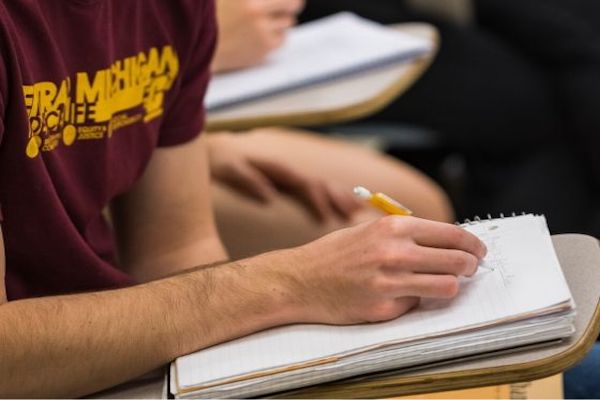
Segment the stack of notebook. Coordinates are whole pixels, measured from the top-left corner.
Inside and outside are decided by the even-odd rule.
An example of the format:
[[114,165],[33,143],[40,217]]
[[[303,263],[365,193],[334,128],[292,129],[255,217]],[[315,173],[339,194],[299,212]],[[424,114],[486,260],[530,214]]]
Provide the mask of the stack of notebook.
[[573,334],[574,304],[555,253],[544,217],[531,215],[485,220],[463,225],[466,229],[480,237],[488,246],[488,255],[475,276],[462,279],[460,294],[453,300],[423,300],[418,308],[406,315],[389,322],[351,326],[296,325],[272,329],[203,350],[176,360],[171,366],[170,387],[176,397],[238,397],[258,396],[373,372],[417,366],[505,349],[517,349],[522,346],[565,338]]

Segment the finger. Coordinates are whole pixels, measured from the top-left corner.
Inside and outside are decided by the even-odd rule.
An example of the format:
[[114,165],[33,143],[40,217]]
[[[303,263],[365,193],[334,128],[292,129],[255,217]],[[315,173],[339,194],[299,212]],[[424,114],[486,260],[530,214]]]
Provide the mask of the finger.
[[284,186],[288,184],[296,185],[302,180],[299,174],[291,168],[287,167],[282,161],[276,161],[252,158],[248,161],[252,166],[260,171],[264,175],[269,177],[272,182],[279,186]]
[[407,268],[411,271],[416,273],[437,274],[460,276],[471,276],[476,273],[479,260],[477,257],[470,253],[461,250],[426,247],[415,245],[411,245],[415,247],[406,250],[404,253],[399,255],[399,258],[402,262],[402,267],[391,265],[386,268],[392,271],[406,271]]
[[461,250],[472,254],[481,260],[486,254],[487,250],[484,244],[476,236],[456,225],[425,220],[420,220],[415,225],[413,231],[413,237],[416,243],[423,246]]
[[280,35],[284,35],[287,31],[297,24],[297,20],[294,16],[283,16],[270,20],[269,23],[268,28],[270,31]]
[[395,298],[386,299],[383,303],[379,304],[367,318],[368,322],[375,322],[384,321],[396,318],[406,313],[418,305],[420,300],[418,297],[401,297]]
[[420,297],[402,297],[395,299],[395,301],[398,307],[398,316],[402,315],[408,312],[419,305],[420,301]]
[[289,189],[289,191],[296,194],[296,195],[314,215],[318,221],[322,222],[327,220],[335,214],[328,195],[325,185],[317,182],[305,181],[296,186]]
[[459,283],[457,277],[453,275],[416,274],[403,274],[397,278],[397,297],[408,296],[414,296],[424,298],[429,298],[448,299],[453,298],[459,293]]
[[301,202],[315,217],[319,221],[326,221],[334,212],[329,201],[325,186],[314,179],[308,178],[301,175],[281,163],[262,160],[251,160],[250,162],[274,183],[279,188],[284,192],[291,195],[297,200]]
[[320,182],[309,179],[301,178],[290,183],[292,184],[285,188],[285,191],[295,196],[313,215],[319,222],[325,222],[336,214],[329,198],[327,191],[326,186]]
[[332,205],[334,209],[340,217],[346,220],[350,219],[354,213],[360,209],[364,208],[364,203],[358,200],[356,196],[345,190],[335,187],[328,186],[328,194]]
[[282,46],[285,41],[287,30],[289,27],[290,22],[283,19],[281,23],[276,19],[265,19],[258,22],[257,31],[260,32],[260,44],[265,47],[270,52]]
[[268,46],[269,52],[271,52],[280,48],[284,45],[285,41],[285,33],[281,32],[279,33],[273,33],[269,39],[267,44]]
[[224,180],[237,191],[263,202],[268,202],[273,199],[277,191],[271,182],[258,170],[257,170],[250,165],[244,163],[236,166],[228,176]]

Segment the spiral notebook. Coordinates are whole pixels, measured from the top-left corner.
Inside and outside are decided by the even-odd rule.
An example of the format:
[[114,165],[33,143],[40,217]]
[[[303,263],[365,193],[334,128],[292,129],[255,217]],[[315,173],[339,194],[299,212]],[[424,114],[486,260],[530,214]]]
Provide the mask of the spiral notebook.
[[484,262],[488,268],[482,268],[471,278],[462,278],[460,294],[453,300],[424,299],[418,308],[406,315],[389,322],[350,326],[296,325],[272,329],[212,347],[177,359],[170,367],[170,385],[172,394],[179,398],[215,398],[260,396],[272,393],[379,371],[419,366],[566,338],[574,333],[575,305],[556,256],[544,216],[528,215],[495,219],[479,220],[463,224],[464,228],[481,238],[489,249]]

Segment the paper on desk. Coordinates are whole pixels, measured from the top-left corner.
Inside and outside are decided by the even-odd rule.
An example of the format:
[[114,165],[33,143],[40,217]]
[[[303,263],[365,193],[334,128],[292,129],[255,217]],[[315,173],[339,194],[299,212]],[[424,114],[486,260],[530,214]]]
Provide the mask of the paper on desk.
[[[475,331],[407,344],[401,344],[380,350],[355,355],[344,358],[335,363],[318,365],[297,370],[290,370],[272,375],[265,375],[247,379],[233,380],[227,383],[196,390],[178,392],[178,398],[246,398],[330,381],[392,369],[396,370],[416,365],[424,366],[441,361],[446,361],[462,357],[502,350],[507,348],[507,337],[510,337],[510,346],[515,350],[524,345],[567,337],[573,334],[574,328],[572,324],[574,312],[564,312],[560,317],[553,315],[539,317],[532,320],[519,321],[482,335]],[[172,387],[176,387],[176,369],[172,367],[171,371]]]
[[273,329],[209,348],[195,354],[179,358],[176,362],[178,386],[182,388],[226,382],[231,378],[264,371],[269,371],[331,357],[344,357],[394,343],[410,343],[416,340],[493,324],[521,317],[542,314],[542,310],[567,309],[572,298],[563,276],[543,218],[530,215],[486,221],[465,228],[480,236],[487,245],[489,251],[486,261],[494,267],[494,271],[480,269],[474,278],[462,280],[459,297],[450,301],[424,300],[418,310],[398,319],[386,323],[352,326],[297,325]]
[[210,110],[237,104],[270,95],[328,81],[377,67],[414,59],[431,51],[432,45],[430,41],[414,37],[361,18],[353,14],[345,12],[316,21],[304,24],[292,30],[284,46],[272,54],[263,65],[244,70],[216,75],[210,83],[205,101],[206,108]]

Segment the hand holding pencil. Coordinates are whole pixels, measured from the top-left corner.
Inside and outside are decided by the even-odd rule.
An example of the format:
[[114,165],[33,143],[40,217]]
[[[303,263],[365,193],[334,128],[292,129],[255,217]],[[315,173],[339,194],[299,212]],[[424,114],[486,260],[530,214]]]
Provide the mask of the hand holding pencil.
[[[361,186],[356,186],[353,190],[354,194],[360,198],[368,201],[373,206],[390,215],[410,216],[414,213],[402,204],[388,196],[382,193],[372,193],[367,189]],[[487,270],[494,271],[494,267],[488,266],[482,259],[478,266],[479,268],[483,268]]]
[[409,216],[414,213],[409,209],[390,197],[382,193],[372,193],[367,189],[361,186],[356,186],[353,190],[354,194],[363,199],[368,201],[371,205],[390,215],[398,215]]

